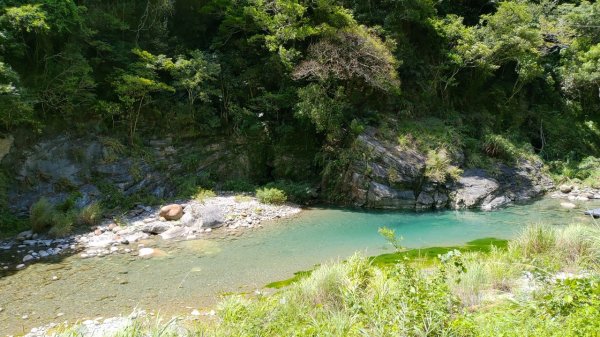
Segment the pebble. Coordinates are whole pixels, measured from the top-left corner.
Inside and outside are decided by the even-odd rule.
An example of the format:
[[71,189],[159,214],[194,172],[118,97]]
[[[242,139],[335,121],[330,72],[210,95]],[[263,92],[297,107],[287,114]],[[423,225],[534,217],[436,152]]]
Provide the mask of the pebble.
[[59,279],[58,276],[52,276],[52,280],[56,281],[57,280]]
[[25,264],[18,264],[16,267],[16,269],[21,269],[25,268]]
[[25,262],[27,262],[34,259],[34,257],[33,256],[28,254],[29,255],[26,255],[24,256],[22,261]]
[[150,248],[141,248],[139,251],[139,255],[140,257],[149,256],[153,254],[154,253],[154,249]]
[[569,202],[562,202],[560,205],[565,208],[569,209],[573,209],[577,207],[578,206],[574,204]]
[[200,312],[198,310],[194,309],[191,313],[192,316],[200,316]]

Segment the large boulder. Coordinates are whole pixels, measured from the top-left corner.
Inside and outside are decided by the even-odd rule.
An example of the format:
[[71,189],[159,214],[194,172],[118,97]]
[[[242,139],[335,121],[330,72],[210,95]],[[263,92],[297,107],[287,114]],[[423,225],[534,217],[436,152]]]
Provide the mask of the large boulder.
[[471,169],[465,171],[456,184],[456,189],[451,194],[451,207],[455,209],[468,208],[472,208],[480,205],[494,193],[499,187],[498,181],[493,178],[485,171],[481,169]]
[[167,220],[171,221],[178,220],[183,216],[183,208],[181,205],[177,204],[171,204],[169,205],[163,206],[160,210],[159,215]]
[[380,139],[373,128],[358,137],[352,147],[351,152],[354,157],[346,172],[342,189],[351,204],[364,207],[393,209],[406,208],[411,209],[415,207],[416,199],[415,189],[421,182],[425,165],[425,156],[417,151],[410,149],[405,149],[386,142]]
[[223,211],[219,206],[215,205],[205,205],[200,211],[201,216],[202,220],[202,227],[209,228],[214,228],[222,226],[224,221],[224,215]]
[[[395,141],[389,142],[373,128],[368,128],[366,132],[358,136],[350,150],[350,162],[346,171],[343,175],[340,191],[345,201],[355,206],[388,209],[439,209],[449,207],[456,209],[471,208],[479,208],[483,210],[492,210],[513,203],[538,197],[552,188],[552,181],[543,171],[542,162],[522,159],[512,166],[498,164],[491,172],[480,168],[466,169],[458,180],[441,183],[429,180],[425,175],[427,162],[425,154],[413,149],[396,145]],[[460,166],[463,158],[462,154],[453,154],[452,165]]]

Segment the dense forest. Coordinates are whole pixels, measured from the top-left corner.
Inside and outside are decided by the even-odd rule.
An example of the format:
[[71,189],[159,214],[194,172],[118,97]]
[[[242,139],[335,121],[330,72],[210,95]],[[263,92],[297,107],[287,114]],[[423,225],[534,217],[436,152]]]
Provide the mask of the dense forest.
[[458,148],[465,155],[464,167],[482,167],[488,158],[505,157],[518,150],[533,153],[546,161],[555,172],[569,174],[581,159],[598,155],[600,107],[600,4],[586,1],[434,1],[428,0],[380,1],[216,0],[80,1],[66,0],[26,1],[1,0],[0,5],[0,126],[6,133],[24,129],[29,135],[63,131],[112,135],[133,146],[143,144],[144,135],[171,134],[179,140],[192,141],[217,135],[261,145],[267,161],[286,153],[309,162],[309,170],[280,169],[276,177],[266,168],[254,177],[261,183],[280,178],[306,182],[335,169],[336,160],[354,137],[369,126],[406,131],[397,141],[412,144],[421,132],[441,131],[448,147]]

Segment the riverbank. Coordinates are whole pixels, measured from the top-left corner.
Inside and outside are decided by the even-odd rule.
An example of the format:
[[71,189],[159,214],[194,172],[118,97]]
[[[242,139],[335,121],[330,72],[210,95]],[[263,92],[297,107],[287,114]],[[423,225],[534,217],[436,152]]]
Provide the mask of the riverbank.
[[262,203],[252,196],[224,194],[218,196],[210,197],[200,201],[191,199],[167,205],[167,207],[179,209],[180,213],[176,218],[167,219],[161,215],[161,207],[155,207],[140,205],[121,215],[105,219],[98,225],[74,235],[56,239],[26,231],[11,239],[0,241],[0,251],[3,257],[0,267],[6,271],[22,269],[32,263],[48,260],[62,255],[77,254],[82,258],[102,257],[114,254],[128,254],[132,256],[149,256],[155,253],[152,244],[159,240],[188,240],[220,238],[224,236],[239,235],[245,231],[260,228],[264,222],[291,217],[299,213],[302,208],[293,204],[274,205]]
[[412,258],[385,265],[373,265],[365,258],[356,254],[343,263],[326,264],[318,268],[310,275],[271,295],[232,295],[222,300],[215,311],[203,312],[195,310],[189,314],[170,318],[136,314],[125,317],[91,320],[68,326],[56,325],[33,329],[27,337],[76,335],[83,336],[112,336],[116,332],[126,336],[142,336],[155,333],[171,336],[215,336],[250,335],[285,336],[308,332],[336,336],[361,336],[365,333],[383,336],[420,336],[424,334],[456,336],[585,336],[596,336],[600,316],[599,275],[600,228],[588,225],[571,225],[556,229],[543,225],[534,225],[526,228],[504,248],[491,247],[485,252],[464,252],[453,250],[440,255],[424,268],[414,264]]
[[[164,240],[157,236],[137,242],[155,250],[153,255],[141,258],[137,254],[110,254],[100,258],[88,258],[67,254],[29,265],[24,269],[4,274],[0,279],[0,288],[4,290],[0,300],[0,326],[9,327],[11,333],[24,333],[50,322],[73,322],[128,315],[136,308],[150,312],[156,311],[162,317],[189,314],[194,310],[204,313],[214,309],[224,294],[262,292],[265,285],[274,281],[289,279],[296,271],[313,269],[315,265],[344,260],[358,250],[367,256],[389,253],[391,248],[377,232],[379,227],[388,226],[404,237],[402,244],[409,248],[462,245],[469,241],[487,237],[510,240],[528,223],[545,223],[559,227],[569,222],[592,222],[579,210],[566,209],[560,206],[560,200],[546,199],[530,204],[514,206],[493,212],[447,211],[419,213],[413,212],[381,212],[356,209],[334,209],[320,208],[304,210],[297,215],[272,222],[264,222],[262,228],[258,227],[228,231],[223,227],[207,233],[207,237],[193,240]],[[596,207],[600,207],[597,201],[588,201]]]

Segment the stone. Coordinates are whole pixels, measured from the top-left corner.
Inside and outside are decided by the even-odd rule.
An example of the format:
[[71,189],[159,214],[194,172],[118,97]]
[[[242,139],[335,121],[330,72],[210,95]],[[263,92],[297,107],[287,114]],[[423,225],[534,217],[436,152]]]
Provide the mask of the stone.
[[578,206],[573,203],[567,202],[563,202],[559,204],[564,208],[571,209],[577,208],[576,207]]
[[144,247],[146,248],[141,248],[138,253],[139,256],[142,257],[150,256],[154,253],[154,249],[152,248],[148,248]]
[[33,256],[28,254],[29,255],[25,255],[22,260],[22,262],[27,262],[33,260],[34,258]]
[[159,215],[169,221],[178,220],[183,216],[183,208],[181,205],[177,204],[172,204],[164,206],[160,209]]
[[[154,234],[154,235],[162,233],[168,230],[172,227],[172,225],[164,222],[155,222],[153,223],[149,223],[143,226],[142,228],[142,232],[150,234]],[[131,241],[136,241],[134,240],[128,240]]]
[[483,169],[469,169],[464,172],[457,183],[458,188],[451,194],[451,204],[452,208],[456,209],[471,208],[481,204],[485,199],[498,190],[500,186],[497,180],[490,177]]
[[178,226],[170,229],[160,234],[161,238],[165,240],[168,240],[181,237],[185,237],[186,236],[188,231],[186,227],[182,227]]
[[18,264],[16,267],[16,269],[21,269],[25,268],[25,264]]
[[38,252],[38,253],[40,257],[45,258],[43,257],[47,257],[51,254],[47,254],[49,253],[43,250],[41,251]]
[[29,230],[22,232],[17,235],[16,239],[20,241],[22,241],[26,240],[31,239],[33,235],[32,230]]
[[112,223],[108,225],[108,230],[113,231],[114,231],[114,229],[118,227],[115,223]]
[[100,229],[96,229],[94,232],[94,234],[98,236],[102,234],[102,231]]
[[561,192],[566,194],[571,192],[573,190],[573,186],[572,185],[564,184],[562,185],[560,185],[559,189]]
[[202,208],[200,212],[202,219],[202,227],[211,228],[216,228],[222,226],[224,221],[224,215],[222,210],[219,206],[213,205],[207,205]]
[[505,196],[500,196],[493,199],[489,202],[481,205],[481,209],[485,211],[491,211],[506,205],[511,202],[511,200]]
[[372,208],[387,209],[413,208],[415,207],[416,199],[414,192],[409,190],[398,190],[383,184],[372,181],[369,187],[367,201],[367,206]]
[[193,311],[192,309],[191,315],[194,316],[200,316],[200,312],[196,309],[194,309]]
[[600,208],[596,209],[594,209],[585,211],[584,214],[587,215],[592,216],[594,218],[600,218]]

